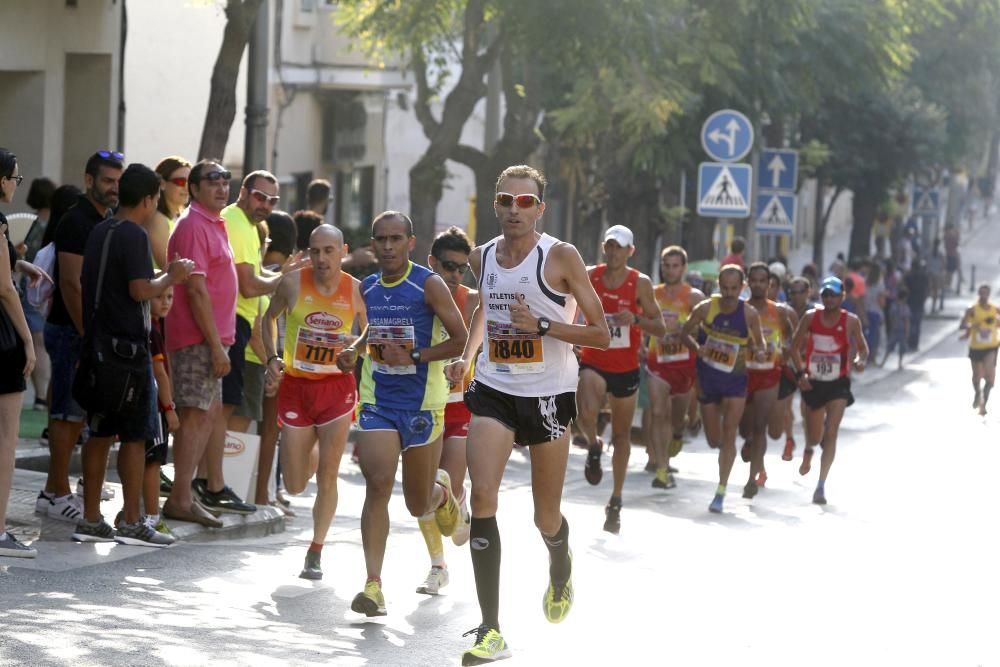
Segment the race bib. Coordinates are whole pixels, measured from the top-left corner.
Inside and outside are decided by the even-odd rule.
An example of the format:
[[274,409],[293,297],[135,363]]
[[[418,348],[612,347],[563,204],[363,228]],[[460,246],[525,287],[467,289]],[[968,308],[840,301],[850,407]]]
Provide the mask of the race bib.
[[536,333],[519,331],[512,324],[492,321],[487,321],[487,359],[490,369],[498,373],[519,374],[532,374],[544,372],[545,366],[541,336]]
[[993,339],[993,335],[994,329],[991,327],[987,328],[976,328],[976,340],[978,343],[987,344],[992,343]]
[[614,315],[605,315],[611,336],[609,347],[608,349],[614,349],[629,348],[631,339],[630,336],[630,325],[622,325],[614,324]]
[[681,341],[680,334],[668,334],[662,338],[657,340],[656,359],[658,363],[672,363],[686,361],[690,358],[690,351]]
[[764,328],[763,334],[766,345],[765,351],[766,355],[764,361],[757,361],[755,353],[748,347],[746,353],[746,368],[756,370],[770,370],[776,367],[777,355],[777,347],[773,341],[768,340],[772,333],[772,329]]
[[730,373],[734,370],[740,350],[740,344],[735,342],[726,341],[716,337],[709,335],[702,348],[703,352],[702,360],[711,367],[723,372]]
[[809,366],[809,371],[810,379],[822,381],[830,381],[838,379],[841,374],[841,357],[839,353],[818,353],[814,351],[810,357]]
[[367,344],[374,371],[390,375],[407,375],[416,374],[417,370],[416,365],[410,364],[399,366],[386,365],[383,361],[383,350],[386,345],[395,345],[402,346],[407,355],[415,348],[415,337],[413,325],[403,326],[382,326],[370,325],[368,329],[368,337]]
[[318,374],[333,374],[342,373],[336,365],[336,358],[347,344],[345,334],[319,330],[301,326],[297,328],[293,360],[293,368],[300,371]]

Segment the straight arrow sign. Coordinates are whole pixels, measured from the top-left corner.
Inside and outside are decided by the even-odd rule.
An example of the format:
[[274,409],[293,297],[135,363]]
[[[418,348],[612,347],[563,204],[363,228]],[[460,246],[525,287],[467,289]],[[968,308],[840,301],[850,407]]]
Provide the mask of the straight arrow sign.
[[757,186],[758,190],[779,191],[794,193],[797,186],[798,152],[790,149],[766,149],[761,152],[757,171],[758,175]]

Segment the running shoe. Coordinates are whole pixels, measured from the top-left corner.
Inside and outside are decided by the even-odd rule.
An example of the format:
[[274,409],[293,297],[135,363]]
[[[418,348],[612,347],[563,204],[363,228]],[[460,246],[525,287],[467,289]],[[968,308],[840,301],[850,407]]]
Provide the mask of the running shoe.
[[601,482],[603,474],[601,463],[601,453],[602,449],[600,445],[592,446],[588,453],[585,466],[584,475],[589,484],[593,485],[597,485]]
[[210,491],[206,488],[198,494],[200,502],[205,508],[211,512],[229,513],[233,514],[246,515],[253,514],[257,509],[255,505],[244,502],[229,486],[224,486],[221,490],[216,492]]
[[716,494],[711,502],[709,507],[709,511],[713,513],[722,513],[723,509],[723,505],[724,497],[722,494]]
[[[543,596],[543,611],[547,620],[551,623],[560,623],[565,619],[571,609],[573,602],[573,598],[572,575],[564,584],[556,586],[551,580]],[[569,552],[570,563],[572,564],[572,551]]]
[[572,438],[572,445],[584,449],[588,449],[589,445],[587,438],[581,435],[577,435]]
[[115,542],[126,545],[162,548],[169,546],[175,542],[174,538],[157,532],[145,521],[141,520],[131,524],[122,524],[118,529],[114,537]]
[[446,496],[445,502],[435,510],[435,520],[442,535],[446,537],[453,535],[461,518],[461,514],[460,509],[454,495],[451,491],[450,475],[444,469],[438,469],[436,479],[436,483],[442,486]]
[[[754,498],[758,491],[758,487],[754,481],[749,481],[745,486],[743,492],[743,498],[750,499]],[[720,512],[721,510],[721,502],[720,504]]]
[[49,446],[49,432],[47,427],[44,428],[39,437],[39,441],[40,445],[45,446]]
[[37,555],[37,550],[18,541],[15,536],[9,532],[5,532],[0,539],[0,557],[25,558],[35,558]]
[[438,595],[441,589],[449,583],[449,574],[446,567],[432,566],[424,582],[416,588],[416,592],[420,594],[433,595]]
[[36,499],[35,510],[35,514],[48,514],[48,509],[52,504],[54,496],[41,489]]
[[453,543],[457,546],[462,546],[468,541],[471,529],[471,515],[468,504],[468,490],[464,485],[462,497],[459,501],[460,520],[452,536]]
[[676,457],[681,451],[683,447],[683,441],[680,437],[676,437],[671,440],[669,448],[669,454],[670,458]]
[[669,469],[658,469],[656,475],[652,481],[651,485],[653,488],[666,489],[671,489],[676,487],[676,483]]
[[307,551],[304,561],[304,566],[298,578],[309,580],[320,580],[324,577],[321,567],[321,552]]
[[826,505],[827,503],[824,489],[817,488],[814,493],[812,503],[820,505]]
[[373,580],[366,583],[363,591],[356,595],[351,604],[351,609],[357,613],[363,614],[369,617],[383,616],[387,615],[384,598],[381,588],[380,582]]
[[171,479],[166,476],[162,470],[159,472],[160,478],[159,493],[160,497],[168,497],[172,490],[173,483]]
[[765,470],[761,470],[756,477],[755,482],[756,486],[761,488],[765,486],[767,479],[767,474]]
[[799,469],[800,476],[808,474],[811,468],[811,462],[813,455],[813,447],[806,447],[803,452],[802,462]]
[[[105,484],[102,487],[100,501],[108,501],[114,499],[115,495],[115,490]],[[78,479],[76,490],[76,495],[82,499],[84,495],[84,482],[82,477]]]
[[609,502],[606,506],[605,511],[606,515],[606,519],[603,527],[604,531],[614,534],[619,534],[621,524],[620,520],[621,504],[615,505]]
[[512,655],[510,648],[499,631],[484,624],[463,634],[463,637],[475,634],[475,641],[474,646],[463,653],[462,662],[463,666],[484,664],[508,658]]
[[745,440],[741,448],[740,452],[741,458],[743,462],[750,462],[751,456],[751,448],[749,440]]
[[783,452],[781,457],[783,461],[793,461],[793,454],[795,447],[795,442],[793,438],[787,437],[785,443]]
[[172,538],[176,541],[176,537],[172,532],[172,531],[161,515],[154,516],[146,515],[144,519],[154,530],[164,535],[166,535]]
[[976,391],[974,397],[972,408],[975,410],[979,408],[981,397],[980,391]]
[[82,520],[83,516],[83,504],[82,499],[72,494],[53,498],[50,505],[47,509],[47,516],[57,520],[76,523]]
[[115,530],[102,518],[95,522],[90,522],[82,519],[78,522],[72,535],[72,539],[79,542],[111,542],[115,541]]

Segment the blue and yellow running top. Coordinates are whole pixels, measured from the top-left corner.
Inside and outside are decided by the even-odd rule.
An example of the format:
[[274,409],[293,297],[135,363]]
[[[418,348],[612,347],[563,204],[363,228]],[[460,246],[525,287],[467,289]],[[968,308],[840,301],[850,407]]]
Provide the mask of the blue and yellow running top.
[[367,355],[364,359],[360,387],[360,403],[390,408],[415,411],[443,409],[447,402],[449,387],[444,374],[444,360],[414,365],[390,366],[381,363],[381,347],[387,344],[402,345],[408,353],[412,349],[429,348],[447,338],[442,324],[425,301],[424,282],[434,273],[428,269],[410,262],[405,274],[393,283],[383,282],[381,273],[368,276],[362,281],[361,292],[365,302],[368,319]]

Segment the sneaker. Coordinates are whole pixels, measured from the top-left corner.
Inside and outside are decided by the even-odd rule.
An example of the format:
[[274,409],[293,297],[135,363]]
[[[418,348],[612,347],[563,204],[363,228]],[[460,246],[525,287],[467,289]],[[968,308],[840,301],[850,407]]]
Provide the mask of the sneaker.
[[51,503],[47,510],[48,517],[58,520],[77,523],[83,519],[83,504],[82,499],[72,494],[69,494],[65,496],[53,498]]
[[160,497],[168,497],[172,490],[173,483],[171,479],[166,476],[162,470],[160,472],[160,480],[159,493]]
[[680,437],[676,437],[671,440],[669,448],[669,454],[670,458],[676,457],[682,450],[683,446],[683,441]]
[[711,502],[709,507],[709,511],[713,513],[722,513],[723,509],[723,505],[724,497],[722,494],[716,494]]
[[464,637],[474,634],[476,638],[473,647],[464,652],[462,658],[462,666],[485,664],[491,662],[508,658],[512,655],[510,649],[499,631],[484,624],[463,634]]
[[[543,596],[543,611],[546,618],[550,623],[560,623],[565,619],[571,609],[573,602],[573,598],[572,575],[564,584],[556,587],[551,580]],[[571,550],[568,555],[572,564],[572,553]]]
[[162,548],[169,546],[175,542],[174,538],[157,532],[144,521],[144,519],[131,524],[122,524],[114,537],[114,541],[121,544],[128,545]]
[[[746,499],[750,499],[754,498],[758,491],[758,485],[753,481],[749,481],[745,486],[743,492],[742,497]],[[720,512],[721,510],[721,504],[720,506]]]
[[54,496],[41,489],[36,499],[35,510],[35,514],[47,514],[49,508],[53,502]]
[[203,500],[203,496],[207,493],[207,479],[198,478],[194,478],[191,483],[192,492],[196,500],[201,501]]
[[0,538],[0,556],[18,558],[36,558],[37,552],[35,548],[25,545],[17,540],[15,536],[6,531]]
[[[100,496],[101,501],[109,501],[115,498],[115,490],[107,485],[102,485],[101,498]],[[76,495],[82,499],[84,495],[84,483],[82,478],[80,478],[77,483],[76,490]]]
[[812,502],[819,505],[826,505],[827,501],[825,495],[825,489],[817,488],[814,493]]
[[811,460],[813,456],[813,448],[809,447],[804,448],[802,462],[799,469],[800,476],[808,474],[811,468]]
[[676,483],[669,469],[657,469],[656,475],[652,481],[651,485],[653,488],[666,489],[671,489],[676,487]]
[[620,519],[621,505],[614,505],[609,502],[605,509],[606,519],[603,527],[604,531],[614,534],[619,534],[621,524]]
[[143,518],[152,529],[161,534],[168,536],[176,541],[176,537],[161,515],[157,515],[157,517],[147,515]]
[[205,488],[199,499],[202,505],[211,512],[227,513],[245,515],[253,514],[257,509],[255,505],[244,502],[230,487],[224,485],[223,489],[217,492],[213,492]]
[[372,580],[366,583],[363,591],[357,594],[354,598],[351,604],[351,610],[365,615],[368,617],[383,616],[387,615],[384,598],[381,588],[380,582]]
[[795,442],[793,438],[789,437],[786,440],[783,452],[781,457],[783,461],[789,461],[793,460],[793,454],[795,447]]
[[657,468],[656,463],[652,459],[648,459],[646,464],[644,468],[645,472],[655,472]]
[[299,575],[299,578],[310,580],[320,580],[324,577],[321,567],[321,552],[307,551],[304,562],[303,568]]
[[43,430],[39,437],[39,441],[40,445],[45,446],[49,446],[49,432],[47,427],[42,429]]
[[471,530],[471,514],[468,505],[468,491],[463,485],[463,493],[459,503],[460,520],[452,536],[453,543],[457,546],[462,546],[468,541]]
[[461,513],[457,502],[451,490],[450,476],[444,469],[438,469],[436,479],[436,483],[442,486],[446,495],[446,499],[444,503],[435,510],[435,521],[442,535],[446,537],[453,535],[461,518]]
[[745,440],[741,448],[740,453],[741,458],[743,462],[750,462],[751,456],[751,447],[749,441]]
[[416,588],[416,592],[420,594],[433,595],[438,595],[440,590],[449,583],[449,574],[446,567],[432,566],[424,582]]
[[761,470],[756,477],[754,482],[756,486],[762,488],[765,486],[767,479],[767,474],[765,470]]
[[601,465],[601,447],[599,445],[591,448],[588,452],[585,466],[584,475],[589,484],[594,485],[598,485],[602,479],[603,473]]
[[115,531],[102,517],[96,522],[90,522],[81,518],[77,524],[75,529],[72,535],[72,539],[79,542],[111,542],[115,541]]

